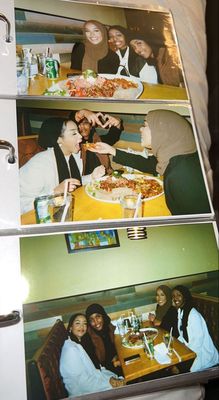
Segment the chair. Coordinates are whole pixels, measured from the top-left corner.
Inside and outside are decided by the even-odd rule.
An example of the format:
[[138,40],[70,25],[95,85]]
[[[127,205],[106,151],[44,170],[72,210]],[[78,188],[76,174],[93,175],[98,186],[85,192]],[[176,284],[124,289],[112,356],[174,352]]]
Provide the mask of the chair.
[[30,399],[33,400],[59,400],[69,396],[68,395],[63,383],[59,370],[59,364],[62,347],[68,336],[67,331],[62,320],[57,320],[48,335],[44,343],[41,348],[37,350],[32,359],[27,363],[27,372],[29,381]]
[[18,139],[18,147],[19,163],[19,167],[23,166],[26,162],[36,154],[39,152],[44,151],[44,149],[38,145],[38,136],[36,135],[31,135],[29,136],[19,136]]

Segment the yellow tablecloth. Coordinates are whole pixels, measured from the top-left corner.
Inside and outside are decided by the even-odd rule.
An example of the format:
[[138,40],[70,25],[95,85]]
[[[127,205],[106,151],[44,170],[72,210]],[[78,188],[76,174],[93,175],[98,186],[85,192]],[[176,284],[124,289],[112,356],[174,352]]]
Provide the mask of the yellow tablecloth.
[[[139,99],[140,100],[148,99],[169,100],[188,100],[185,88],[170,86],[162,84],[151,84],[143,83],[144,89]],[[30,81],[29,89],[28,94],[32,96],[38,96],[43,95],[44,91],[50,87],[54,81],[54,84],[62,80],[67,79],[67,73],[76,73],[72,70],[61,66],[60,71],[59,78],[53,80],[49,79],[44,76],[38,75],[32,79]]]
[[[77,189],[77,190],[73,192],[74,200],[74,206],[73,221],[92,221],[108,219],[122,219],[122,210],[120,204],[113,204],[100,201],[92,198],[86,194],[84,186]],[[167,216],[171,215],[169,209],[167,208],[164,195],[162,195],[154,199],[143,202],[143,217],[154,217]],[[35,224],[36,222],[35,214],[34,210],[29,211],[21,216],[21,224],[24,225]]]

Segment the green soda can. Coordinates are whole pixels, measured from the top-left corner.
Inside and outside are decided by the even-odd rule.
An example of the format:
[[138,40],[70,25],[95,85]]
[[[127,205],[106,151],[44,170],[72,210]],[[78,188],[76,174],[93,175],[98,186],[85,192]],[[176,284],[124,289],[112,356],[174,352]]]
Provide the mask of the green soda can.
[[34,201],[34,205],[36,216],[36,221],[38,224],[45,223],[51,223],[52,221],[50,213],[49,208],[50,201],[49,196],[39,196],[41,197],[37,197]]
[[46,58],[45,64],[46,70],[46,74],[47,78],[51,79],[55,79],[59,77],[58,68],[58,61],[52,58]]

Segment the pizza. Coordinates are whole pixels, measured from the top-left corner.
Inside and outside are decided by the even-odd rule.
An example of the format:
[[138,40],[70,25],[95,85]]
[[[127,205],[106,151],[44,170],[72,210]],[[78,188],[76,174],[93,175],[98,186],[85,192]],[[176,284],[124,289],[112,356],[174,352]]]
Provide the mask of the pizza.
[[82,145],[85,150],[91,149],[91,148],[95,149],[96,145],[95,143],[85,142],[87,143],[83,143]]

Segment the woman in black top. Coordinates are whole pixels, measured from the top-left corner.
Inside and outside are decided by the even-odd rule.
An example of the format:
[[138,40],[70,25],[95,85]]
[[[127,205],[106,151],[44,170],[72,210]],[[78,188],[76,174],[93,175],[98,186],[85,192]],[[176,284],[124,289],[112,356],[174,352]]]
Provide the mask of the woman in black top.
[[73,48],[71,56],[71,68],[77,70],[84,71],[88,69],[92,70],[97,73],[107,73],[112,74],[116,73],[119,65],[119,58],[115,52],[110,49],[108,45],[107,30],[105,26],[99,22],[94,20],[86,21],[83,27],[83,31],[85,39],[83,43],[76,43]]

